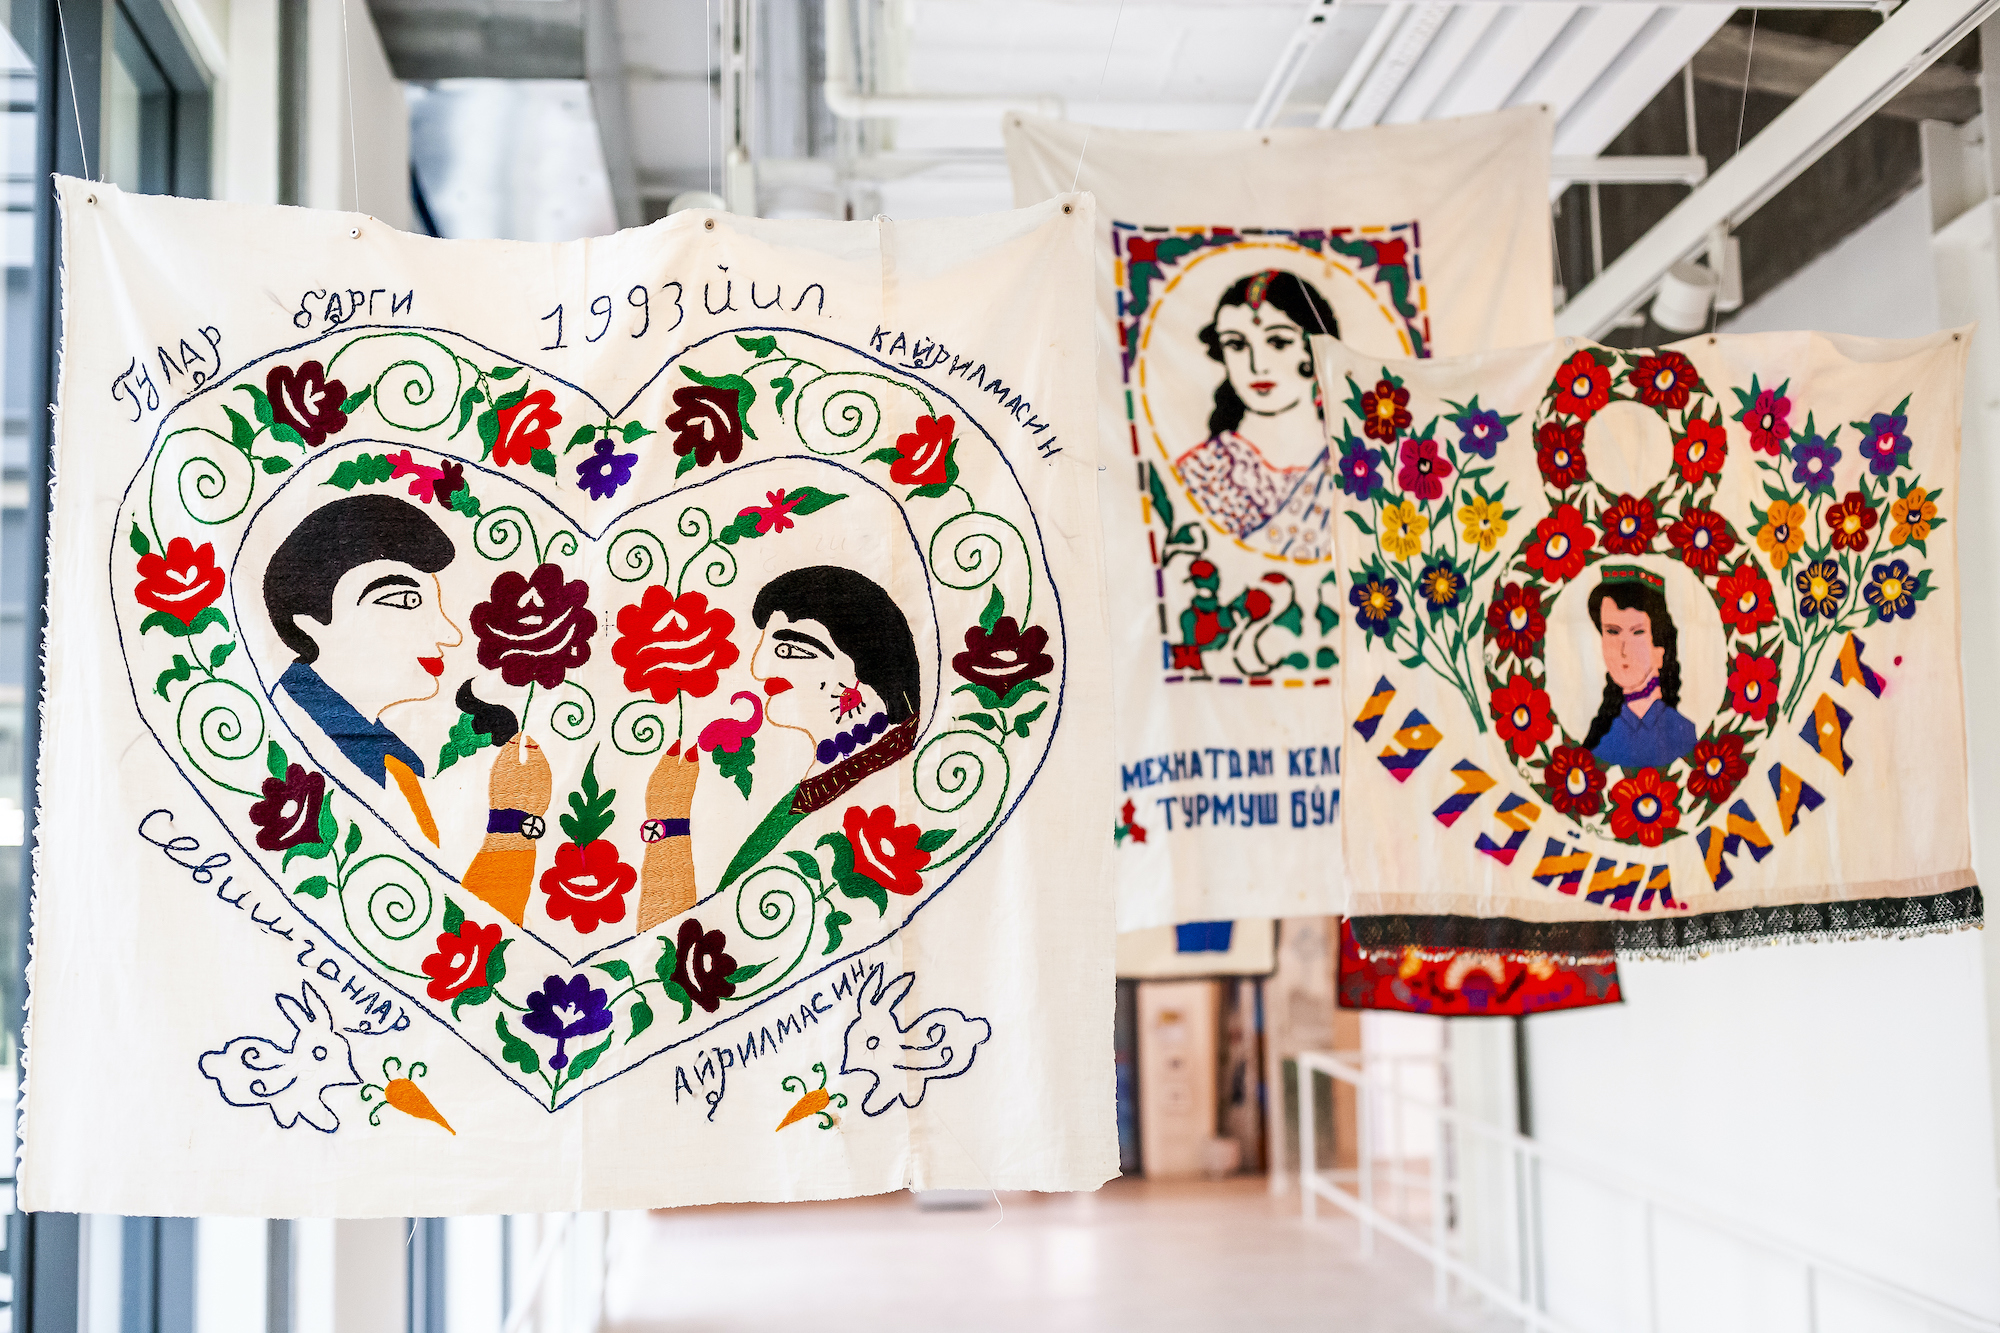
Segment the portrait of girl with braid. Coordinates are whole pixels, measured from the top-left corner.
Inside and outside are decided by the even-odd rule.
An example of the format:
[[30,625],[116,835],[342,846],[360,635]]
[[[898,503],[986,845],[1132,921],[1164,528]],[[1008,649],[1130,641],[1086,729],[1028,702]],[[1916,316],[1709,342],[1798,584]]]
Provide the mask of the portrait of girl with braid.
[[1633,772],[1649,767],[1663,770],[1691,750],[1698,734],[1693,724],[1676,709],[1681,697],[1681,671],[1678,655],[1678,632],[1668,609],[1662,576],[1633,565],[1608,565],[1588,599],[1589,614],[1598,631],[1606,672],[1603,699],[1583,743],[1603,765]]

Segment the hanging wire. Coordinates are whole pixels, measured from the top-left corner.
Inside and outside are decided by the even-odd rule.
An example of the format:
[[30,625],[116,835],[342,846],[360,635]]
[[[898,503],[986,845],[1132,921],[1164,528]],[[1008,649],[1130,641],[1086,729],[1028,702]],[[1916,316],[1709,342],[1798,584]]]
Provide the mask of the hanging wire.
[[355,101],[351,57],[351,40],[348,27],[348,0],[341,0],[341,11],[343,30],[343,53],[346,70],[348,119],[349,123],[352,206],[356,212],[360,211],[359,192],[358,148],[355,117]]
[[[73,68],[67,38],[67,26],[63,16],[62,7],[59,3],[53,6],[59,35],[62,45],[65,65],[72,98],[72,112],[79,139],[79,148],[86,179],[95,180],[89,165],[88,152],[83,133],[80,102],[77,95]],[[55,111],[60,114],[59,106]]]
[[[1108,68],[1113,54],[1124,7],[1124,1],[1120,1],[1114,20],[1114,26],[1110,37],[1101,71],[1097,97],[1101,102],[1108,74]],[[1082,167],[1093,127],[1087,126],[1072,182],[1071,193],[1075,192],[1079,181]]]
[[[1732,158],[1741,151],[1747,114],[1747,102],[1759,11],[1753,7],[1739,107],[1739,122],[1735,145],[1732,151]],[[1719,323],[1720,282],[1723,276],[1719,269],[1716,274],[1717,286],[1715,294],[1711,299],[1711,311],[1710,334],[1714,333]],[[1692,127],[1692,111],[1689,121]]]
[[712,194],[715,188],[715,141],[714,110],[718,92],[714,83],[716,76],[715,62],[711,53],[711,43],[716,35],[712,9],[712,0],[704,0],[704,43],[705,81],[710,83],[705,101],[707,124],[705,139],[705,164],[708,190]]

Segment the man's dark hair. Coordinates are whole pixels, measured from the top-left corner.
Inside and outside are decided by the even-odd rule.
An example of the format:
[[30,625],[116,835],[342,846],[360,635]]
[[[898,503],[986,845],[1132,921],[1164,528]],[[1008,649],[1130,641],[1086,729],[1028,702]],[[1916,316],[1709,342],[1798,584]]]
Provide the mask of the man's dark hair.
[[790,571],[772,580],[757,594],[751,619],[761,631],[775,612],[783,612],[789,620],[810,619],[826,627],[837,648],[853,660],[859,682],[869,685],[883,701],[889,723],[899,723],[916,712],[921,690],[920,667],[908,621],[900,608],[879,585],[855,571],[837,566],[815,566]]
[[[1239,279],[1228,288],[1218,302],[1214,319],[1198,333],[1211,359],[1221,362],[1224,358],[1217,323],[1223,308],[1251,304],[1251,287],[1262,284],[1262,302],[1276,307],[1306,334],[1320,333],[1338,338],[1339,326],[1331,306],[1317,290],[1293,273],[1281,270],[1268,270]],[[1209,427],[1211,436],[1238,428],[1247,409],[1226,376],[1215,392]],[[1310,350],[1301,348],[1308,368],[1310,364]]]
[[295,623],[294,617],[303,613],[322,623],[331,621],[334,587],[348,571],[375,560],[396,560],[426,573],[437,573],[453,560],[456,548],[440,526],[418,507],[393,496],[376,494],[340,499],[309,514],[282,542],[265,570],[263,590],[267,614],[278,636],[304,663],[313,664],[321,651],[315,640]]

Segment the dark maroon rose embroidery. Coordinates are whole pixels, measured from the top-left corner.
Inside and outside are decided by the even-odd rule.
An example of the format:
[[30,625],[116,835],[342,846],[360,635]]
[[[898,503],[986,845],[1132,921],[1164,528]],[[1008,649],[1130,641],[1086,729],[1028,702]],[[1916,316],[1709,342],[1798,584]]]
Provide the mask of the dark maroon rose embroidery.
[[1054,669],[1053,659],[1046,651],[1049,636],[1047,630],[1038,626],[1021,629],[1013,616],[1001,616],[990,631],[975,626],[965,631],[966,650],[953,656],[952,665],[957,674],[974,684],[984,686],[1003,696],[1023,682],[1046,675]]
[[665,427],[675,434],[672,447],[677,455],[685,456],[693,451],[697,466],[707,466],[718,459],[725,464],[735,462],[742,450],[743,430],[740,414],[738,390],[699,386],[691,386],[677,389],[673,395],[677,410],[667,417]]
[[262,782],[263,799],[250,806],[250,818],[258,830],[256,841],[259,847],[272,851],[283,851],[292,847],[317,843],[321,841],[320,816],[325,794],[325,776],[290,763],[283,779],[268,777]]
[[285,425],[298,434],[308,446],[318,446],[345,427],[348,418],[341,409],[346,397],[346,389],[342,381],[326,379],[321,362],[306,361],[295,370],[282,366],[273,366],[267,374],[266,390],[275,423]]
[[589,585],[583,580],[565,582],[561,566],[544,562],[527,577],[510,570],[495,577],[488,600],[477,605],[471,614],[480,665],[499,670],[505,683],[517,687],[533,683],[550,690],[562,684],[568,671],[581,666],[591,658],[590,638],[597,630],[597,617],[586,607]]
[[728,979],[737,967],[735,959],[724,950],[726,935],[720,930],[704,931],[697,919],[689,918],[682,922],[677,935],[677,961],[671,977],[704,1012],[715,1013],[722,1000],[735,995],[735,984]]

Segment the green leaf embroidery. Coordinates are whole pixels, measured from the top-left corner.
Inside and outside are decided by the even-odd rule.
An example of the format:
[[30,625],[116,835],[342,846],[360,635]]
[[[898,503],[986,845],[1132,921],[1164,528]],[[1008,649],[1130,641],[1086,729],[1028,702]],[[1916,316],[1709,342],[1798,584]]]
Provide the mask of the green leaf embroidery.
[[257,431],[249,422],[231,407],[224,405],[224,410],[231,423],[231,444],[247,456],[250,452]]
[[738,335],[736,340],[743,349],[750,352],[759,360],[770,357],[776,349],[776,340],[774,336],[768,335],[754,339]]
[[824,924],[828,934],[828,943],[822,952],[822,956],[829,955],[840,947],[842,939],[841,928],[852,923],[852,917],[836,908],[830,907]]
[[229,641],[219,645],[211,651],[209,664],[211,670],[219,669],[232,653],[237,645],[234,641]]
[[740,966],[728,974],[725,979],[730,985],[738,985],[753,978],[769,965],[769,961],[762,963]]
[[129,541],[134,552],[142,557],[150,553],[150,544],[146,536],[135,521],[130,532]]
[[937,851],[949,842],[955,830],[947,829],[932,829],[923,832],[918,841],[917,845],[920,850],[927,852]]
[[159,675],[156,681],[155,690],[163,700],[168,698],[167,684],[184,682],[190,679],[195,667],[184,655],[176,654],[173,660],[173,666]]
[[318,821],[318,830],[320,834],[320,845],[330,852],[339,835],[338,823],[332,811],[332,799],[330,794],[323,798]]
[[1338,615],[1330,606],[1320,605],[1315,612],[1315,617],[1320,634],[1323,636],[1331,632],[1338,622]]
[[655,1016],[651,1006],[641,997],[636,999],[630,1011],[632,1030],[626,1039],[628,1043],[635,1039],[651,1025]]
[[460,401],[460,413],[458,422],[453,432],[454,436],[462,431],[471,418],[474,406],[485,397],[476,386],[466,390]]
[[541,1062],[533,1047],[513,1034],[508,1027],[504,1013],[496,1018],[496,1031],[502,1042],[503,1059],[518,1066],[526,1076],[539,1072]]
[[520,386],[495,398],[493,402],[493,408],[496,413],[516,406],[526,398],[530,386],[525,382]]
[[692,1000],[684,988],[676,982],[669,980],[664,984],[664,992],[667,998],[682,1005],[682,1013],[679,1021],[684,1023],[690,1019],[694,1006]]
[[846,498],[846,493],[829,494],[811,486],[804,486],[788,492],[788,499],[795,501],[792,512],[798,515],[805,515],[814,513]]
[[394,467],[385,454],[358,454],[339,463],[325,483],[344,490],[351,490],[358,484],[379,484],[390,479]]
[[774,401],[774,409],[782,420],[782,413],[785,403],[795,389],[794,381],[788,377],[774,377],[770,382],[776,390]]
[[489,456],[498,439],[498,425],[496,411],[489,410],[480,414],[477,420],[477,429],[483,444],[482,462]]
[[666,936],[657,936],[663,947],[661,956],[655,961],[654,969],[657,979],[665,986],[673,985],[673,975],[677,966],[677,949],[674,940]]
[[285,778],[288,768],[288,760],[285,752],[276,740],[268,742],[266,756],[267,769],[271,776],[281,781]]
[[625,423],[621,430],[622,441],[629,444],[656,432],[637,420]]
[[464,920],[464,913],[448,895],[445,899],[445,907],[443,917],[443,927],[446,934],[456,935],[460,933]]
[[1273,623],[1286,629],[1295,635],[1302,633],[1303,609],[1297,602],[1293,602],[1286,610],[1276,617]]
[[1149,464],[1147,468],[1149,492],[1154,511],[1158,515],[1161,522],[1170,532],[1174,528],[1174,509],[1159,475],[1157,467]]
[[468,485],[463,486],[452,494],[449,503],[451,509],[470,517],[477,517],[480,512],[480,504]]
[[851,898],[868,900],[874,903],[880,913],[887,913],[887,892],[880,884],[855,870],[855,854],[851,844],[843,833],[831,832],[822,836],[814,846],[828,846],[833,852],[832,878],[843,894]]
[[491,744],[491,735],[473,731],[473,719],[471,714],[461,712],[457,721],[450,730],[447,740],[441,749],[435,771],[440,774],[462,758],[469,758],[480,749]]
[[270,401],[262,389],[250,384],[239,384],[233,388],[248,393],[252,398],[254,414],[261,424],[268,426],[275,420]]
[[585,443],[593,440],[599,432],[600,428],[594,424],[587,423],[578,427],[569,440],[565,448],[565,452],[579,444]]
[[733,390],[739,394],[737,412],[746,436],[755,440],[755,434],[748,425],[747,418],[756,396],[755,388],[745,377],[735,374],[712,377],[705,376],[684,364],[681,371],[693,381],[705,387]]
[[692,450],[683,456],[675,471],[675,475],[677,479],[692,470],[697,464],[697,455]]
[[1011,709],[1030,693],[1047,693],[1048,689],[1037,680],[1029,679],[1020,682],[1013,686],[1004,697],[999,700],[996,706],[1002,709]]
[[990,634],[997,622],[1004,615],[1004,598],[997,584],[992,589],[987,602],[979,618],[979,627]]
[[719,749],[711,752],[716,772],[733,782],[746,800],[750,798],[753,779],[751,770],[755,760],[755,738],[744,738],[735,753]]
[[505,381],[520,373],[521,367],[514,366],[507,367],[494,367],[487,372],[490,379]]
[[978,683],[968,683],[957,687],[951,693],[971,693],[977,702],[989,710],[999,710],[1002,706],[1001,700],[996,692],[989,687]]
[[557,463],[553,451],[546,449],[534,449],[530,455],[530,465],[536,471],[552,477],[557,474]]
[[494,948],[487,961],[486,979],[489,986],[497,986],[506,978],[507,970],[504,955],[506,949],[512,943],[512,939],[503,939]]
[[331,847],[327,842],[296,845],[287,850],[281,860],[281,870],[287,868],[294,859],[324,859],[330,855]]
[[486,985],[469,989],[459,994],[452,1003],[451,1010],[452,1017],[456,1021],[462,1008],[476,1007],[492,999],[494,992],[492,985]]
[[284,422],[272,422],[269,427],[272,437],[283,442],[305,446],[304,438],[296,429]]
[[1000,725],[996,718],[986,713],[972,713],[974,714],[963,715],[959,720],[972,722],[983,730],[991,731],[997,729]]
[[[1012,729],[1015,734],[1024,739],[1029,736],[1029,726],[1049,707],[1046,701],[1027,712],[1017,715],[1012,721]],[[1302,667],[1306,664],[1302,656],[1297,664]]]
[[891,446],[879,449],[867,455],[865,461],[893,463],[901,459],[902,455],[899,450]]
[[614,821],[613,801],[616,794],[615,789],[601,790],[594,772],[595,750],[594,748],[587,764],[580,791],[572,793],[567,800],[574,814],[560,816],[559,822],[564,831],[577,846],[586,847],[601,837]]
[[820,882],[823,877],[817,858],[805,851],[793,850],[785,854],[797,864],[802,874],[815,882]]
[[343,414],[348,415],[352,414],[367,402],[372,393],[372,385],[365,385],[361,389],[350,395],[343,401],[340,409]]
[[329,881],[325,875],[314,875],[303,881],[293,889],[294,894],[320,899],[325,897],[329,888]]
[[358,851],[362,843],[362,833],[357,823],[350,823],[349,829],[345,844],[344,855],[351,857]]
[[269,475],[276,475],[288,470],[291,466],[290,461],[272,454],[259,460],[262,471]]
[[594,965],[598,970],[602,970],[615,979],[628,982],[632,980],[632,972],[629,964],[622,960],[615,959],[608,962]]

